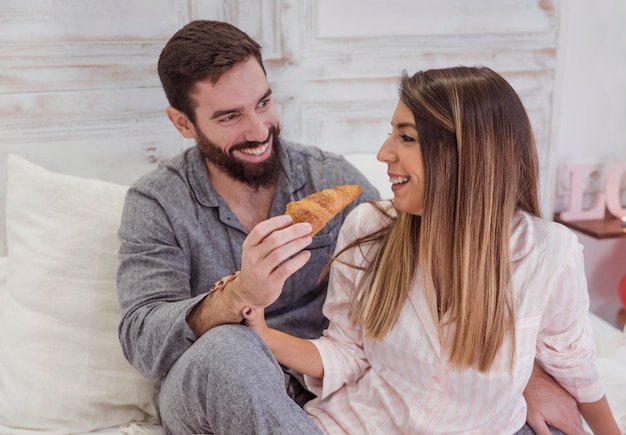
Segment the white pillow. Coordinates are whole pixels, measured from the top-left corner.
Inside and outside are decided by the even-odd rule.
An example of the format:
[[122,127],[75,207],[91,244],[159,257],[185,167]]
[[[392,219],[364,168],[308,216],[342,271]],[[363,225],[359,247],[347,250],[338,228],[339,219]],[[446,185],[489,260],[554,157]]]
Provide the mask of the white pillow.
[[106,182],[53,173],[15,155],[9,155],[6,216],[8,263],[7,287],[0,294],[0,433],[29,433],[33,431],[64,434],[89,431],[134,422],[157,422],[152,401],[154,381],[145,379],[128,364],[121,351],[117,331],[120,315],[116,291],[117,252],[119,244],[117,234],[125,194],[127,187]]

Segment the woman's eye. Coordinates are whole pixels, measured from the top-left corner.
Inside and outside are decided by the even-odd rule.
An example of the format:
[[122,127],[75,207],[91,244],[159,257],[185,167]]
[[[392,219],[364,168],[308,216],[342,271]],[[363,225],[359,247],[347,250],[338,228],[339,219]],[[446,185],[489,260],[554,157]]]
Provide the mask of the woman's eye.
[[415,139],[407,135],[400,135],[401,139],[406,142],[414,142],[415,140]]

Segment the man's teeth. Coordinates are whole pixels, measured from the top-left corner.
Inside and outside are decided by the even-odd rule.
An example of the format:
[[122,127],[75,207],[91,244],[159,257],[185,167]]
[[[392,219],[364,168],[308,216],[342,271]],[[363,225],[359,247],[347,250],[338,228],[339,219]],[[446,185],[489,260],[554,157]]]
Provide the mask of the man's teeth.
[[253,155],[260,155],[264,153],[267,149],[269,146],[269,142],[265,144],[255,148],[243,149],[241,151],[246,154]]
[[390,177],[390,179],[389,179],[392,184],[400,184],[405,183],[409,181],[409,177]]

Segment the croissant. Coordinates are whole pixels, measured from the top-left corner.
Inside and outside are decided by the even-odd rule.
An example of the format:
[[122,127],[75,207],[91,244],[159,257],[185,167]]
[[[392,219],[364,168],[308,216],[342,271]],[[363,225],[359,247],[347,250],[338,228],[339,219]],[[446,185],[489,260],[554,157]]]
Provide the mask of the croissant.
[[312,194],[298,201],[293,201],[287,204],[285,214],[289,215],[293,218],[293,223],[304,222],[309,222],[313,227],[311,235],[315,235],[336,215],[356,198],[362,192],[362,187],[358,185],[343,185],[323,190]]

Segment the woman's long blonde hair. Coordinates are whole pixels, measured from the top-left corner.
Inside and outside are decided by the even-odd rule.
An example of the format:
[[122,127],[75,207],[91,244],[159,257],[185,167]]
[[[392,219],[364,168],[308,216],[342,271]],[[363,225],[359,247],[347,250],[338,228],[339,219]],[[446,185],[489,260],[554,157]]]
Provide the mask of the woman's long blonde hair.
[[[364,270],[364,276],[350,306],[351,321],[362,324],[370,337],[382,339],[395,324],[418,272],[436,324],[445,312],[454,328],[448,360],[456,368],[473,367],[484,373],[489,370],[508,332],[512,341],[512,359],[515,347],[515,308],[513,299],[510,248],[511,225],[516,210],[522,210],[536,216],[540,215],[537,190],[538,178],[538,159],[531,126],[522,102],[507,81],[492,70],[482,67],[457,67],[423,71],[410,76],[404,73],[400,83],[400,99],[413,113],[426,174],[424,204],[422,217],[399,212],[390,225],[378,233],[355,241],[346,250],[373,239],[381,242],[375,258]],[[445,336],[440,327],[440,339]]]

